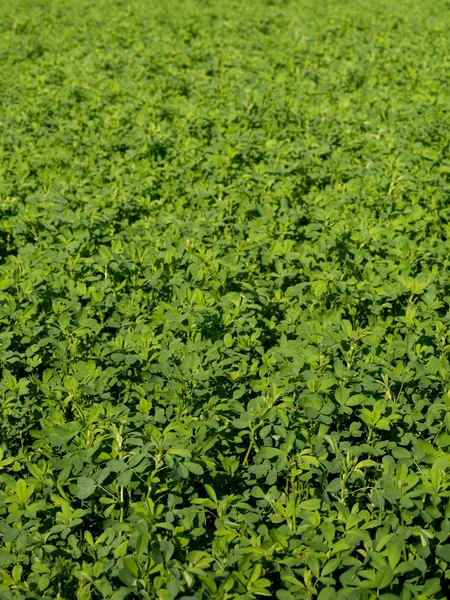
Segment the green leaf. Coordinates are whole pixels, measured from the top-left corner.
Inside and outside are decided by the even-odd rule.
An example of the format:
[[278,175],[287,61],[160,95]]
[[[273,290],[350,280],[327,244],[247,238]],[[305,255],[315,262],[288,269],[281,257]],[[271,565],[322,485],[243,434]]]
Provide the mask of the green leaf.
[[328,485],[326,489],[327,492],[336,492],[340,491],[341,487],[341,480],[338,476],[338,478],[333,479]]
[[295,600],[295,596],[294,596],[289,592],[286,590],[282,590],[284,589],[280,590],[277,590],[276,594],[276,598],[279,600]]
[[336,596],[336,591],[334,587],[331,587],[327,586],[321,590],[318,596],[318,600],[333,600]]
[[119,578],[126,586],[131,587],[134,585],[134,578],[132,574],[131,574],[129,570],[124,568],[119,570],[118,575]]
[[297,507],[301,510],[305,510],[312,511],[319,510],[321,505],[321,500],[319,499],[309,499],[311,500],[306,500],[301,502]]
[[8,567],[15,562],[14,556],[7,550],[2,548],[0,548],[0,567]]
[[190,472],[194,474],[195,475],[203,475],[204,471],[203,467],[197,463],[196,463],[189,461],[185,461],[184,464]]
[[139,572],[138,567],[136,562],[133,558],[129,557],[127,557],[123,559],[123,561],[124,567],[132,574],[134,578],[138,578],[139,574]]
[[393,542],[388,543],[387,550],[389,564],[392,569],[395,569],[401,558],[402,554],[403,547],[403,543],[401,539],[397,538],[392,541]]
[[438,545],[436,548],[436,555],[440,558],[442,558],[445,562],[450,563],[450,544],[446,544],[444,545]]
[[19,500],[21,505],[25,507],[27,506],[29,500],[33,493],[35,488],[33,485],[27,486],[25,480],[21,479],[16,482],[16,494]]
[[392,569],[390,565],[386,565],[380,569],[376,573],[374,584],[377,589],[383,589],[391,584],[394,578],[394,574]]
[[277,457],[277,458],[281,455],[283,454],[282,451],[276,448],[268,447],[263,447],[257,454],[257,458],[261,460],[267,459],[271,459]]
[[79,477],[77,480],[76,492],[76,496],[80,499],[84,500],[91,496],[95,490],[97,486],[96,482],[92,479],[88,477]]
[[223,339],[225,347],[228,348],[232,347],[233,343],[233,338],[230,333],[225,334],[225,335]]

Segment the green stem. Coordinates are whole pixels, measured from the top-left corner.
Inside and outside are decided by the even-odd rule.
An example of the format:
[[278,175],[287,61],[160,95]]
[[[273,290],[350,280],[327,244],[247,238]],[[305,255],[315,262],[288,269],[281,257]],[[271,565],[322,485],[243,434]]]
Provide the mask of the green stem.
[[243,461],[243,465],[246,466],[248,463],[250,452],[253,446],[253,439],[251,439],[245,456]]

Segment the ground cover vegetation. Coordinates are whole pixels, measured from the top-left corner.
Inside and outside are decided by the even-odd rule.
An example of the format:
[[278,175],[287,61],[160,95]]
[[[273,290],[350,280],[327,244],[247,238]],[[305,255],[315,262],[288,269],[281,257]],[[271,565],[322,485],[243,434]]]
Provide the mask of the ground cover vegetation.
[[249,600],[447,598],[449,593],[450,553],[449,177],[450,171],[449,2],[237,0],[233,1],[3,0],[0,7],[0,324],[0,599],[68,599]]

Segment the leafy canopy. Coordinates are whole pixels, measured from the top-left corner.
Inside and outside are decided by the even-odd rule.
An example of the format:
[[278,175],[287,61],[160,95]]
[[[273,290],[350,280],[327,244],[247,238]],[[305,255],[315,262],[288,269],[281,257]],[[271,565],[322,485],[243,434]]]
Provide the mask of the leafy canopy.
[[0,599],[250,600],[263,597],[281,600],[404,600],[448,597],[450,564],[449,227],[449,2],[342,0],[96,0],[2,0],[0,10]]

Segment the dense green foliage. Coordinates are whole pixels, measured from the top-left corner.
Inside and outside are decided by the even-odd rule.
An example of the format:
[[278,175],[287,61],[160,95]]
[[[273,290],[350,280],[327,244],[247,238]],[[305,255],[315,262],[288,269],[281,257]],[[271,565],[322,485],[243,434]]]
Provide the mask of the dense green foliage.
[[255,598],[341,600],[446,598],[450,577],[450,316],[449,2],[390,1],[174,0],[3,0],[0,7],[0,213],[0,599],[67,599],[250,600]]

